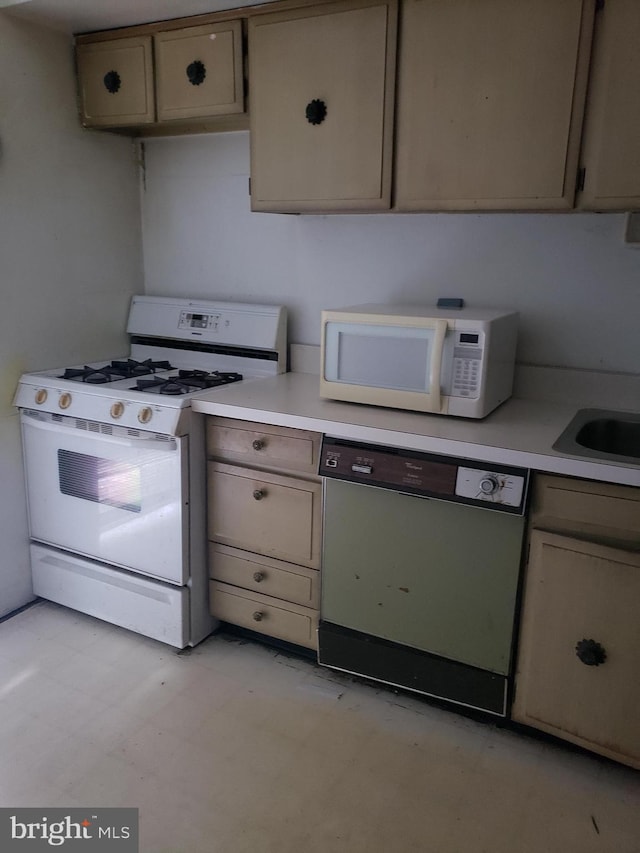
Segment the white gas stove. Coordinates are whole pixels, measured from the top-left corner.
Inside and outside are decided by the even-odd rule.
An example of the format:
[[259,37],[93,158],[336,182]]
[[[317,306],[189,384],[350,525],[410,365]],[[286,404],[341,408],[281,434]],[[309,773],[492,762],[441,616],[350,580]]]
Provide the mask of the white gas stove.
[[127,330],[131,336],[131,354],[112,361],[30,373],[21,377],[14,403],[20,408],[31,538],[31,561],[35,594],[179,647],[199,642],[216,626],[209,614],[205,519],[205,460],[203,416],[193,413],[190,402],[198,395],[233,382],[251,382],[286,371],[286,311],[283,307],[141,296],[132,300]]
[[286,371],[286,310],[279,306],[182,300],[157,297],[135,296],[132,302],[127,329],[132,338],[129,356],[108,361],[25,374],[21,378],[14,404],[19,407],[177,436],[183,430],[181,411],[190,407],[190,402],[197,393],[234,382],[274,375]]

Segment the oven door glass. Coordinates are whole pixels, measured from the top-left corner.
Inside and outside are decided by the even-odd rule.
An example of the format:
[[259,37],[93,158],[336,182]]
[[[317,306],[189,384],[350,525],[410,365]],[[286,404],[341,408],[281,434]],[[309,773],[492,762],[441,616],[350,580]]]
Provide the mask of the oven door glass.
[[103,561],[179,584],[185,583],[188,577],[188,523],[187,438],[155,438],[154,434],[114,429],[112,435],[90,430],[86,421],[65,417],[53,421],[50,416],[22,412],[22,422],[31,538]]

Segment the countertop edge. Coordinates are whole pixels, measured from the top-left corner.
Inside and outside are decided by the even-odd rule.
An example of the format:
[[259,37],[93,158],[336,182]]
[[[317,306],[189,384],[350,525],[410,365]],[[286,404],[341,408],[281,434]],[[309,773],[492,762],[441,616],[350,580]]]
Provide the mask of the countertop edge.
[[[323,433],[339,438],[357,440],[497,464],[511,465],[554,474],[640,487],[640,466],[588,460],[554,451],[551,446],[579,407],[512,398],[481,422],[421,415],[323,400],[317,394],[317,376],[287,373],[270,379],[238,384],[215,390],[192,401],[193,410],[200,413]],[[385,423],[375,425],[362,422],[374,418]],[[481,438],[470,438],[475,431]]]

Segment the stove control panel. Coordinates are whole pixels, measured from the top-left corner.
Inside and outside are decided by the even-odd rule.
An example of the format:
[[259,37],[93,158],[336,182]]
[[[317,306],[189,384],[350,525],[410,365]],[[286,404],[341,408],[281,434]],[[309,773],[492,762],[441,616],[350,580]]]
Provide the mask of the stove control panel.
[[181,311],[179,318],[178,328],[185,330],[204,330],[216,332],[218,330],[221,319],[221,314],[195,313],[187,311]]

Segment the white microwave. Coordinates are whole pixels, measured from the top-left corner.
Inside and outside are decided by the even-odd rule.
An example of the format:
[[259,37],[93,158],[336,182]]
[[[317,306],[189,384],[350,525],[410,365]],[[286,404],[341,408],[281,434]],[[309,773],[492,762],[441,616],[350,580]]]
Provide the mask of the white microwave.
[[472,308],[442,309],[430,306],[368,304],[322,312],[320,393],[322,397],[338,400],[433,413],[481,419],[512,395],[518,316],[516,312]]

